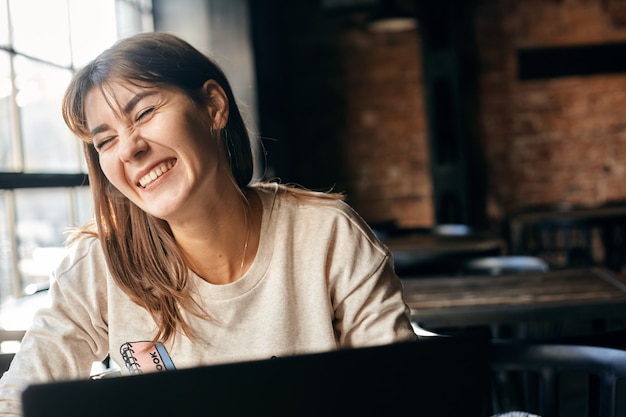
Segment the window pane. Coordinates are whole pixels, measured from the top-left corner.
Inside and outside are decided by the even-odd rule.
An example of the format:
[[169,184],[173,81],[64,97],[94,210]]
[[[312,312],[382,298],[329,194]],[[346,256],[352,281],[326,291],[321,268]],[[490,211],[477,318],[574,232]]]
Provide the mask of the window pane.
[[81,226],[85,224],[89,221],[94,218],[93,201],[91,191],[89,187],[79,187],[74,189],[73,196],[74,202],[76,209],[75,219],[72,226]]
[[9,44],[9,40],[8,31],[9,29],[7,11],[7,0],[0,0],[0,45],[5,45],[5,46]]
[[10,12],[12,21],[13,43],[15,50],[30,56],[53,62],[60,65],[69,66],[71,62],[69,38],[69,28],[67,4],[67,0],[9,0]]
[[142,22],[141,31],[145,32],[154,31],[154,19],[152,9],[152,0],[137,0],[138,6],[142,12],[142,18],[141,16]]
[[18,56],[15,60],[16,83],[17,91],[16,101],[19,107],[23,146],[24,150],[24,172],[80,172],[79,152],[78,139],[74,138],[64,123],[60,111],[62,97],[71,77],[70,71],[57,68]]
[[69,4],[70,10],[72,53],[74,66],[78,68],[83,66],[105,49],[112,45],[117,39],[116,33],[115,14],[115,0],[92,0],[88,1],[80,0],[70,0]]
[[153,21],[152,14],[148,13],[142,13],[142,11],[137,9],[137,6],[128,1],[117,1],[117,8],[118,37],[123,38],[137,33],[151,31],[153,30]]
[[15,191],[16,232],[19,266],[22,288],[32,284],[44,284],[48,282],[51,270],[57,265],[64,253],[64,244],[68,227],[72,224],[70,195],[67,189],[28,189]]
[[24,296],[28,284],[43,285],[49,283],[49,274],[65,253],[64,243],[69,230],[82,225],[93,218],[93,207],[89,187],[69,188],[30,189],[11,191],[0,191],[0,278],[0,300],[3,302],[10,298]]
[[6,209],[8,204],[10,203],[10,199],[7,201],[12,191],[0,191],[0,275],[2,278],[0,281],[0,296],[3,301],[12,296],[17,289],[13,288],[15,274],[13,258],[14,250],[11,228],[12,223],[12,219],[10,219]]
[[2,121],[0,124],[0,170],[15,170],[17,161],[14,154],[13,139],[13,126],[11,93],[12,87],[9,63],[9,54],[0,50],[0,120]]

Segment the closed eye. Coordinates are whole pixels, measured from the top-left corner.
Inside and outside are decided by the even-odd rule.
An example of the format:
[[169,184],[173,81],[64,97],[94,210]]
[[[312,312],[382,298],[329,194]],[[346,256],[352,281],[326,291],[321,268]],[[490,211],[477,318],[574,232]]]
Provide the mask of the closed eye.
[[115,138],[113,135],[112,137],[108,137],[98,141],[94,141],[94,146],[98,152],[99,151],[103,149],[103,148]]
[[138,122],[140,121],[151,114],[154,110],[154,108],[149,108],[139,113],[140,114],[136,117],[135,121]]

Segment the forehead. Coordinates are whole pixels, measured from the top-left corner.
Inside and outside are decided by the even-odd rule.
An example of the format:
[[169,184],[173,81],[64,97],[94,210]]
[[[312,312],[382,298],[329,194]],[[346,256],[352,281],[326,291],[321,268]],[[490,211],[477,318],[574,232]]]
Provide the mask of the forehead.
[[96,117],[112,113],[117,116],[121,117],[133,109],[128,106],[135,104],[145,97],[157,96],[166,89],[156,85],[131,83],[127,81],[113,80],[97,86],[93,86],[85,95],[84,106],[85,117],[88,125],[96,121]]
[[111,80],[100,85],[94,86],[89,90],[85,96],[86,110],[90,109],[88,103],[102,100],[107,103],[110,107],[118,109],[126,104],[130,100],[139,95],[152,95],[163,90],[159,86],[150,84],[140,84],[122,80]]

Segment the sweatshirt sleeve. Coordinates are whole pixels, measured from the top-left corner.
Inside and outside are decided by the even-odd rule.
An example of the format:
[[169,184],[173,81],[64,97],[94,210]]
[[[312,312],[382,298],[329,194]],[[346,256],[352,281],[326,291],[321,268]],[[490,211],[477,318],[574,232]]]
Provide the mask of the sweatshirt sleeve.
[[39,310],[24,337],[19,350],[12,362],[10,367],[0,380],[0,416],[21,416],[21,393],[29,385],[35,383],[84,378],[88,378],[94,361],[103,360],[107,353],[106,335],[107,331],[106,316],[106,304],[103,300],[104,288],[98,288],[97,281],[98,271],[106,271],[105,266],[99,264],[100,260],[87,257],[77,258],[69,256],[52,275],[52,284],[50,289],[51,305]]
[[410,322],[410,310],[403,297],[403,288],[393,266],[393,260],[389,251],[375,236],[358,214],[348,207],[344,207],[345,219],[339,218],[332,244],[333,259],[329,261],[331,296],[333,300],[336,330],[340,346],[349,347],[380,345],[417,339]]

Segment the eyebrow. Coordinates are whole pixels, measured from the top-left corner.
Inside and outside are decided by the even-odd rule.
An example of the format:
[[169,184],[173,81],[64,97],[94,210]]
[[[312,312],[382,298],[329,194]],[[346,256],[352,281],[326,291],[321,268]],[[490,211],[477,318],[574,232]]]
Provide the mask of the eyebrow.
[[153,90],[149,90],[136,94],[124,107],[124,113],[127,114],[131,112],[140,100],[147,96],[153,95],[158,93],[157,91]]
[[90,131],[90,134],[92,137],[96,135],[101,132],[105,131],[108,127],[109,126],[105,124],[101,124]]
[[[140,101],[147,96],[153,95],[158,93],[157,91],[151,90],[149,91],[145,91],[137,94],[131,98],[128,102],[123,108],[123,114],[129,114]],[[109,128],[107,124],[102,124],[97,126],[90,131],[91,136],[95,136],[95,135],[104,131]]]

